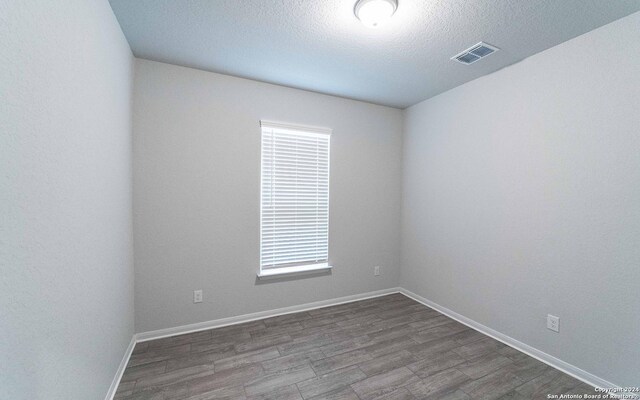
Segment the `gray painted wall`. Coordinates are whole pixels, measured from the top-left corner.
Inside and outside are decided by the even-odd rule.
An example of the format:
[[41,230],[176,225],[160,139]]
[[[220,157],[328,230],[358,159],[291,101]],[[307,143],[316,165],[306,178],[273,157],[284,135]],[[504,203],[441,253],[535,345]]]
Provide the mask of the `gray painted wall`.
[[[405,110],[401,285],[426,298],[619,385],[640,385],[640,298],[638,291],[640,268],[640,12],[534,56],[508,68],[469,83]],[[560,316],[560,334],[544,328],[547,312]]]
[[131,190],[131,93],[133,57],[107,1],[26,1],[0,0],[0,241],[0,399],[103,399],[134,332]]
[[[181,67],[137,59],[134,107],[134,220],[136,280],[136,330],[140,332],[233,316],[393,287],[399,280],[399,259],[402,114],[400,110]],[[328,127],[332,128],[330,200],[330,261],[334,268],[332,275],[258,284],[255,280],[259,265],[260,119]],[[196,289],[204,289],[204,303],[193,305],[191,292]],[[382,276],[373,277],[373,265],[383,265]]]

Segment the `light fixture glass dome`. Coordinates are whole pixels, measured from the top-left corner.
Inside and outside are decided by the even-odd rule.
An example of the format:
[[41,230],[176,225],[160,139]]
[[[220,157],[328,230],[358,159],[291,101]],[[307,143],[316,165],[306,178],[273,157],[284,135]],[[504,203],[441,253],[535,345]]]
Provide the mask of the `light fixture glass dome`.
[[377,27],[388,21],[395,12],[397,8],[397,0],[358,0],[355,6],[354,12],[356,16],[365,26],[373,28]]

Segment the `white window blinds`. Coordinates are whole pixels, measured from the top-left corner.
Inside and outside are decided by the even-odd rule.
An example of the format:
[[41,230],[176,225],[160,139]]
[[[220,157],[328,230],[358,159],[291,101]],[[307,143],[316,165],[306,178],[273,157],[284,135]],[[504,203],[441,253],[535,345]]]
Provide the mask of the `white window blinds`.
[[262,121],[261,208],[261,244],[260,255],[261,270],[272,270],[278,268],[294,269],[299,266],[307,266],[315,264],[328,264],[329,178],[329,158],[330,130],[326,129],[290,126]]

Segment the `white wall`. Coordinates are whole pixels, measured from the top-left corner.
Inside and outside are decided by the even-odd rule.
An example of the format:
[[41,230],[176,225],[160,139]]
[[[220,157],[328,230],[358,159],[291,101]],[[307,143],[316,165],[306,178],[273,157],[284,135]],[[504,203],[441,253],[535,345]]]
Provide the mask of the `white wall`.
[[0,174],[0,399],[103,399],[134,332],[131,194],[131,94],[133,57],[107,1],[0,0]]
[[[134,108],[134,219],[136,282],[136,330],[141,332],[289,306],[392,287],[398,283],[399,261],[401,159],[401,128],[402,114],[400,110],[191,69],[137,59]],[[265,283],[255,282],[259,265],[260,119],[332,127],[330,194],[330,261],[334,268],[332,275]],[[204,303],[192,304],[193,289],[204,289]],[[373,265],[383,265],[382,277],[373,277]]]
[[[640,12],[630,16],[407,109],[405,115],[402,232],[402,286],[441,305],[619,385],[640,385],[640,297],[637,290],[640,279],[640,50]],[[547,312],[561,317],[559,335],[544,328]]]

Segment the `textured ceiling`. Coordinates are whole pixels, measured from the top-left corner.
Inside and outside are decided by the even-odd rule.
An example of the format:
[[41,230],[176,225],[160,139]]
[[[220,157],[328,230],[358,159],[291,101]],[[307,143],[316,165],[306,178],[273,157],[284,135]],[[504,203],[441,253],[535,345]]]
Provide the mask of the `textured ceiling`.
[[[486,74],[639,10],[640,0],[399,0],[398,10],[389,23],[377,29],[365,28],[353,15],[354,0],[111,0],[111,4],[135,55],[142,58],[207,70],[396,107],[403,108]],[[497,46],[501,51],[469,66],[450,61],[450,57],[480,41]]]

